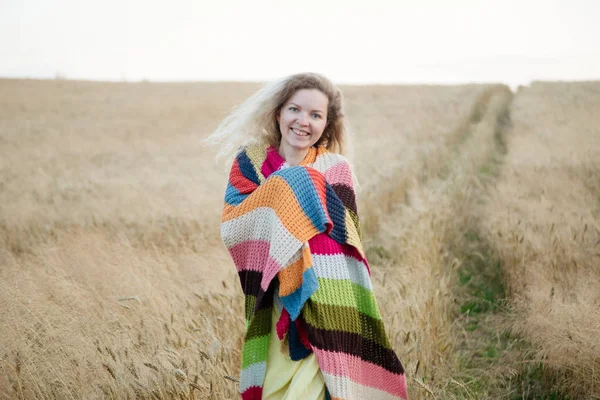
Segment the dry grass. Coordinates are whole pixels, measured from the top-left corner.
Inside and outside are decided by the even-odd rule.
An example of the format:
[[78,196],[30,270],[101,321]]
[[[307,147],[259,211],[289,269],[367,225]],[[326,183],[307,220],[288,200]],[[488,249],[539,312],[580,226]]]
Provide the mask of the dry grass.
[[494,246],[502,260],[506,287],[514,302],[514,314],[510,322],[512,330],[533,343],[535,352],[515,361],[524,363],[513,367],[522,375],[532,365],[543,365],[545,392],[562,391],[576,398],[600,398],[600,269],[600,113],[600,83],[534,83],[531,87],[520,90],[511,108],[512,127],[504,134],[508,152],[498,180],[488,191],[489,200],[482,210],[488,239]]
[[5,322],[0,330],[1,365],[0,392],[4,398],[117,398],[134,395],[143,398],[172,398],[191,393],[198,397],[233,398],[237,390],[235,383],[222,377],[237,372],[243,317],[237,279],[219,239],[218,227],[225,180],[224,168],[218,168],[200,141],[235,103],[256,89],[257,85],[220,84],[115,84],[57,81],[1,81],[0,88],[2,132],[0,163],[2,189],[0,193],[0,303]]
[[[115,84],[83,82],[0,80],[0,308],[4,323],[0,327],[0,398],[236,398],[243,327],[242,300],[233,265],[219,239],[219,220],[227,169],[214,163],[211,151],[200,144],[230,108],[258,88],[253,84]],[[456,284],[456,271],[464,261],[453,249],[472,228],[481,191],[480,172],[495,157],[498,116],[503,115],[512,95],[504,86],[460,86],[343,87],[353,134],[355,169],[360,182],[359,203],[376,292],[391,340],[408,371],[411,398],[476,398],[479,394],[457,377],[457,347],[461,333],[453,314],[461,293]],[[491,224],[507,210],[495,210],[486,221]],[[517,106],[529,112],[534,105],[517,102]],[[592,240],[593,227],[590,223],[584,240]],[[584,185],[594,185],[592,177]]]
[[422,180],[408,192],[407,202],[397,202],[381,226],[376,236],[379,243],[387,248],[391,260],[382,267],[383,275],[374,274],[380,295],[382,308],[393,315],[391,326],[402,326],[402,332],[393,331],[396,348],[406,348],[405,358],[411,378],[427,383],[427,390],[415,385],[413,397],[464,398],[474,395],[464,384],[454,378],[457,374],[456,344],[461,333],[454,321],[454,311],[461,296],[456,284],[457,270],[463,262],[452,249],[472,227],[471,210],[476,200],[479,170],[491,159],[495,150],[495,135],[498,118],[504,113],[512,97],[510,91],[504,86],[486,88],[473,106],[473,110],[482,110],[481,115],[469,114],[467,119],[461,122],[452,140],[435,154],[436,162],[445,166],[437,176],[431,174],[428,180]]

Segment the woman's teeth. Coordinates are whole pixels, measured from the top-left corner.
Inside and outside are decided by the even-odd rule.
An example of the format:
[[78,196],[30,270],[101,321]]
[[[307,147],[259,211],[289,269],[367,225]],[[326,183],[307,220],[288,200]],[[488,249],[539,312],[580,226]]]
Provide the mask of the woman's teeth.
[[308,136],[308,133],[292,128],[292,130],[296,135],[303,136]]

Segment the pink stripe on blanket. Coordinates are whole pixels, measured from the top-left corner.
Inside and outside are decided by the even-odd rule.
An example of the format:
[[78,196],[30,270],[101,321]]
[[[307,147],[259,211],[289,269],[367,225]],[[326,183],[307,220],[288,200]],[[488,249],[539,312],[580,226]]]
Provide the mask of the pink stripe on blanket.
[[344,252],[341,245],[333,239],[327,234],[322,233],[312,237],[309,241],[309,246],[312,254],[327,255],[332,255],[343,254]]
[[324,172],[325,179],[330,185],[339,184],[343,184],[347,185],[351,188],[353,188],[353,183],[351,173],[348,168],[348,164],[344,163],[338,163],[338,164],[330,168]]
[[279,155],[276,149],[270,146],[267,150],[267,154],[266,158],[261,167],[261,172],[266,179],[274,172],[280,169],[284,162],[283,158]]
[[383,390],[391,394],[399,397],[406,398],[406,383],[405,376],[392,373],[381,367],[363,360],[358,357],[343,353],[323,350],[313,347],[313,350],[317,358],[319,366],[325,373],[338,376],[347,376],[353,381],[362,385]]
[[360,261],[364,261],[359,252],[352,246],[338,243],[327,234],[321,233],[309,239],[309,246],[312,254],[323,255],[336,255],[343,254],[354,258]]
[[274,259],[269,254],[271,245],[268,241],[254,240],[249,240],[240,243],[234,246],[229,250],[236,266],[238,272],[243,271],[255,271],[262,272],[261,287],[266,292],[272,280],[277,274],[281,270],[282,266]]
[[270,242],[259,240],[248,240],[238,244],[229,249],[238,271],[239,272],[243,270],[261,271],[269,258]]
[[282,312],[278,321],[276,324],[276,329],[279,340],[283,340],[286,333],[288,332],[291,321],[290,316],[288,312],[285,308],[282,308]]
[[266,292],[268,289],[269,285],[273,279],[281,269],[282,267],[274,258],[268,257],[267,261],[264,266],[262,270],[263,274],[261,282],[261,289]]
[[234,246],[229,250],[236,266],[238,272],[243,271],[255,271],[262,272],[261,287],[263,291],[267,291],[269,285],[272,280],[281,269],[281,265],[269,255],[270,247],[270,243],[265,241],[257,240],[250,240],[240,243]]

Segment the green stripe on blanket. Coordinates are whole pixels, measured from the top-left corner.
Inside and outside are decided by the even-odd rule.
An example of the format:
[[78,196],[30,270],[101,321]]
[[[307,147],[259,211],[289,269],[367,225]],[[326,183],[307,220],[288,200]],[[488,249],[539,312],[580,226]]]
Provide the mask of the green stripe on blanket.
[[340,280],[325,278],[318,278],[319,285],[319,289],[311,296],[311,300],[317,302],[328,305],[333,305],[351,307],[357,307],[358,311],[380,321],[381,317],[379,312],[373,292],[347,280]]
[[[374,319],[364,314],[358,312],[356,308],[350,307],[326,305],[310,301],[305,308],[303,312],[303,317],[308,324],[328,330],[335,330],[359,334],[365,338],[373,341],[385,348],[392,349],[385,333],[383,321]],[[365,327],[370,327],[366,331]]]
[[242,370],[253,364],[260,362],[266,361],[267,357],[270,340],[270,335],[266,335],[249,340],[244,343],[243,351],[242,356]]

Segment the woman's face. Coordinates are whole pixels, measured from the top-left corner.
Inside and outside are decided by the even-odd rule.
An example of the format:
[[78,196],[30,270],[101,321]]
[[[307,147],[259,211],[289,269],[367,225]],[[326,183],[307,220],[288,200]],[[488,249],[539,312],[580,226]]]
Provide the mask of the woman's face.
[[302,89],[295,92],[282,107],[277,118],[281,135],[281,142],[280,146],[289,151],[306,151],[320,139],[327,125],[327,119],[328,99],[326,95],[317,89]]

